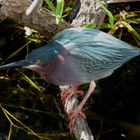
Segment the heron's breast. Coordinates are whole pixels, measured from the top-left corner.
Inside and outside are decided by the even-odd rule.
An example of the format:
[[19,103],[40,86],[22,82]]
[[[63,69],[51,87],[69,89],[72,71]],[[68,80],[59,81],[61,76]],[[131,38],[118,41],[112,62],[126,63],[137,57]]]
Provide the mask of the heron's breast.
[[77,65],[72,58],[72,57],[69,56],[65,57],[61,55],[60,54],[57,58],[46,64],[45,64],[42,66],[43,68],[42,72],[40,73],[42,77],[42,78],[51,83],[57,85],[78,85],[85,82],[83,77],[82,78],[79,70],[76,65]]

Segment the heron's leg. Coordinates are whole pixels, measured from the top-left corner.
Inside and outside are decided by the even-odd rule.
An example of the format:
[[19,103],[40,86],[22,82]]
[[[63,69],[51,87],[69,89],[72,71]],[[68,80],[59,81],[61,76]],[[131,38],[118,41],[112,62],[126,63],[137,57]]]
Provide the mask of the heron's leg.
[[74,131],[73,130],[73,127],[76,119],[79,114],[83,117],[85,117],[84,113],[82,113],[82,109],[84,105],[94,90],[96,86],[96,83],[93,81],[91,81],[89,88],[85,96],[78,106],[78,107],[73,110],[69,115],[70,123],[69,124],[70,132]]
[[63,104],[67,105],[67,103],[73,95],[78,94],[82,95],[80,96],[84,95],[83,91],[81,90],[76,90],[77,88],[73,89],[71,89],[63,90],[61,93],[61,99],[63,103]]

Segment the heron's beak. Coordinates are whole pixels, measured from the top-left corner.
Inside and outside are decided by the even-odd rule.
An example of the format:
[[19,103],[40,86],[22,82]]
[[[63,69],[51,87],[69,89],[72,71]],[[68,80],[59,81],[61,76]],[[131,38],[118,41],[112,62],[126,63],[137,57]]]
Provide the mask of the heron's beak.
[[24,68],[30,69],[34,71],[39,72],[41,70],[41,66],[36,64],[32,64],[30,65],[24,66]]
[[31,64],[26,60],[19,60],[21,61],[14,62],[0,66],[0,70],[8,69],[16,67],[20,67],[30,69],[37,72],[40,72],[41,68],[42,67],[36,64]]
[[31,65],[26,61],[28,60],[19,60],[21,61],[14,62],[0,66],[0,70],[12,68],[17,67],[25,67],[29,65]]

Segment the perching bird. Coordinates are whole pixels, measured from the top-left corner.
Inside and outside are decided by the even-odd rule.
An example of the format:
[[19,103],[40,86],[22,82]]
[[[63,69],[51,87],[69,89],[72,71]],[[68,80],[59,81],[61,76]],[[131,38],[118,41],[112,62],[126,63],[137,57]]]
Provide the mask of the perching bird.
[[60,86],[61,85],[67,85],[78,86],[84,83],[93,81],[87,93],[78,107],[71,115],[71,125],[73,125],[76,117],[80,112],[86,101],[93,91],[95,86],[94,80],[98,80],[110,76],[113,72],[113,71],[121,66],[132,58],[140,54],[140,50],[108,34],[101,31],[94,29],[84,28],[78,27],[80,28],[72,28],[66,29],[62,31],[55,35],[53,39],[48,44],[44,46],[34,50],[27,56],[25,60],[20,61],[11,63],[6,65],[0,66],[0,69],[15,67],[19,66],[23,66],[39,73],[41,77],[50,83]]

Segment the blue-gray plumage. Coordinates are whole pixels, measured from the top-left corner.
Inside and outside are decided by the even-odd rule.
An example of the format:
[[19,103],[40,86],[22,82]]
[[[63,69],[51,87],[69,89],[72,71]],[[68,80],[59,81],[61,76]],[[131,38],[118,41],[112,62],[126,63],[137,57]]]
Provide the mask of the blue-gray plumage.
[[[39,73],[44,79],[53,84],[58,85],[70,85],[75,86],[95,80],[98,80],[106,77],[112,74],[114,70],[118,68],[131,59],[136,56],[140,54],[140,49],[135,48],[128,44],[108,34],[98,30],[85,28],[79,28],[72,28],[66,29],[58,33],[48,44],[44,46],[34,50],[27,56],[25,60],[22,60],[18,62],[14,62],[0,67],[0,69],[8,68],[18,66],[23,66]],[[95,83],[93,81],[87,93],[82,101],[74,112],[70,117],[71,121],[70,126],[73,126],[76,117],[81,110],[83,106],[95,87]],[[63,96],[66,94],[64,91]]]

